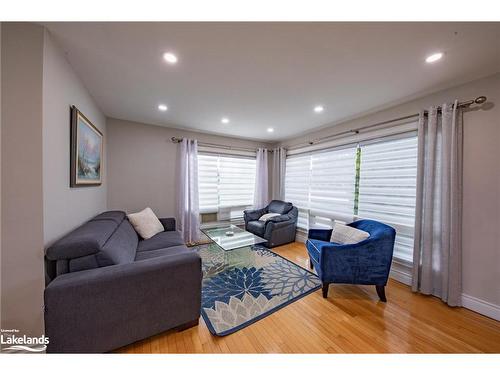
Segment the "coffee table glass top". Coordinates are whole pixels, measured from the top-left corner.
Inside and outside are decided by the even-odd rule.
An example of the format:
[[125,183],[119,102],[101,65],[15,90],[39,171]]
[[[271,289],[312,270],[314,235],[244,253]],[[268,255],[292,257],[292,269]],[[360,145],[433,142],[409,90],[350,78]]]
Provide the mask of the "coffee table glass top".
[[[251,233],[232,224],[230,225],[226,225],[207,228],[203,228],[200,230],[224,250],[231,250],[243,247],[267,242],[267,240]],[[233,235],[228,235],[227,232],[233,232]]]

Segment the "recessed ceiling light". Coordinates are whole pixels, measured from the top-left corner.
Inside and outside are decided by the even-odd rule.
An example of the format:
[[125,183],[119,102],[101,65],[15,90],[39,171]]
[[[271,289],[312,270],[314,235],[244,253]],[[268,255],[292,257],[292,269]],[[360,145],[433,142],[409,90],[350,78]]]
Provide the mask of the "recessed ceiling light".
[[163,104],[159,104],[161,105],[158,105],[158,110],[163,111],[163,112],[168,110],[168,109],[167,105]]
[[323,112],[324,111],[324,107],[320,105],[318,105],[314,107],[314,112],[319,113]]
[[221,120],[222,123],[224,124],[228,124],[230,121],[227,117],[223,117]]
[[270,128],[272,127],[268,128],[267,127],[267,132],[271,133],[274,132],[274,128]]
[[437,61],[441,59],[443,57],[443,53],[439,52],[428,56],[425,61],[428,63],[432,63]]
[[167,52],[163,54],[163,57],[166,62],[170,64],[176,64],[178,60],[177,56],[174,54],[170,52]]

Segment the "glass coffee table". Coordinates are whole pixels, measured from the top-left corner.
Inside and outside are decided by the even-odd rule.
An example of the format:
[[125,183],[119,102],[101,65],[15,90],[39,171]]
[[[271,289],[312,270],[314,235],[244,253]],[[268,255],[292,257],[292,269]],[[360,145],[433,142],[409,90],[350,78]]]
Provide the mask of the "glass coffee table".
[[[228,225],[220,225],[212,227],[201,228],[202,232],[224,250],[227,251],[267,242],[267,240],[251,233],[234,225]],[[227,233],[232,231],[232,235]]]

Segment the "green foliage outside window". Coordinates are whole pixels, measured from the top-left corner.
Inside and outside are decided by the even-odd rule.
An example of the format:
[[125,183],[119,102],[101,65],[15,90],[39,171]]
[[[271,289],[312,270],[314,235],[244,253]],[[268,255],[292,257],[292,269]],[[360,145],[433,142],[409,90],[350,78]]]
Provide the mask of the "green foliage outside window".
[[358,145],[356,153],[355,168],[356,168],[355,181],[354,203],[354,215],[358,215],[359,195],[360,176],[361,158],[361,149]]

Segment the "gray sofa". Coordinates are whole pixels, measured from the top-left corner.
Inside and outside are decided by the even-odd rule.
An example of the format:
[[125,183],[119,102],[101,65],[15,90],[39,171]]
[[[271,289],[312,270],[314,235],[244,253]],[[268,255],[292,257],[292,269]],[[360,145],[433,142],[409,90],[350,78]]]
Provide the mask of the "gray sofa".
[[[255,210],[244,210],[245,229],[250,232],[258,236],[266,239],[268,241],[264,245],[270,248],[295,241],[297,218],[298,220],[298,209],[291,204],[293,203],[277,200],[272,200],[269,205],[261,209]],[[267,221],[260,221],[259,218],[263,215],[269,213],[277,213],[281,215],[274,217]]]
[[45,307],[45,333],[49,340],[47,353],[76,352],[92,353],[109,351],[173,328],[183,329],[198,324],[201,304],[201,260],[198,254],[185,246],[181,234],[175,230],[175,219],[159,219],[166,230],[147,240],[140,239],[126,217],[125,213],[120,211],[108,211],[95,217],[52,245],[46,252],[48,280],[44,295]]

